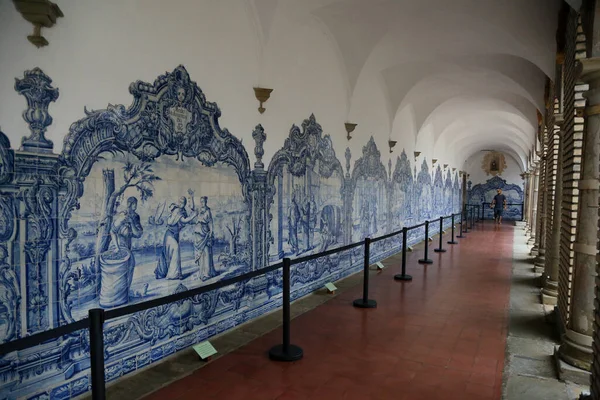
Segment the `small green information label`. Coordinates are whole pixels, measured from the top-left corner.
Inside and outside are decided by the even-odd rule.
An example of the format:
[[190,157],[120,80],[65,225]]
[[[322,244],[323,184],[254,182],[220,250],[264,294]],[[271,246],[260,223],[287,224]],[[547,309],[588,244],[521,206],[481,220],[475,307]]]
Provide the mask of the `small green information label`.
[[217,351],[209,341],[205,341],[205,342],[200,343],[193,346],[193,348],[197,353],[200,357],[200,358],[204,360],[204,359],[208,358],[217,353]]
[[380,270],[384,269],[384,265],[380,262],[377,262],[376,264],[378,269],[382,269]]
[[333,292],[337,290],[337,287],[332,283],[326,283],[325,286],[326,287],[328,291]]

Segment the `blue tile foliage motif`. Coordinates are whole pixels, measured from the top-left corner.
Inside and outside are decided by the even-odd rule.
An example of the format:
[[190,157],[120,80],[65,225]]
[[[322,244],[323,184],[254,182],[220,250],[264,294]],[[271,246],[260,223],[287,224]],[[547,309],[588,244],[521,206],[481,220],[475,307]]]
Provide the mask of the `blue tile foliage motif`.
[[[52,154],[52,144],[43,134],[52,121],[47,106],[59,96],[50,79],[38,67],[16,82],[16,90],[27,98],[28,107],[23,115],[32,132],[20,150],[13,150],[7,137],[0,133],[0,343],[85,318],[90,307],[114,308],[172,294],[258,269],[283,258],[312,254],[400,229],[460,209],[460,178],[437,167],[432,173],[424,160],[417,175],[404,150],[393,165],[391,159],[386,168],[372,136],[363,148],[361,156],[352,164],[351,150],[345,149],[343,165],[336,155],[330,135],[325,134],[313,114],[299,126],[293,125],[284,144],[265,169],[262,159],[267,135],[260,124],[253,131],[255,163],[252,169],[243,142],[219,125],[220,109],[207,99],[182,65],[149,83],[138,81],[131,84],[132,106],[110,105],[104,110],[85,111],[85,117],[72,124],[60,155]],[[106,380],[112,381],[281,306],[281,272],[276,272],[218,290],[110,321],[105,324]],[[70,399],[89,390],[89,337],[84,330],[24,351],[0,357],[0,399]],[[335,281],[362,268],[363,248],[355,249],[292,267],[292,300],[307,294],[329,281]],[[400,235],[372,245],[371,262],[378,261],[400,250]],[[409,244],[422,240],[422,231],[410,231]]]
[[493,219],[493,210],[488,207],[497,193],[497,189],[501,189],[506,197],[507,203],[516,205],[506,207],[508,208],[504,213],[503,218],[507,220],[521,220],[523,209],[521,205],[524,200],[524,194],[521,185],[510,183],[498,176],[494,176],[482,184],[477,184],[471,187],[471,181],[468,182],[469,189],[468,194],[468,204],[481,205],[484,203],[488,203],[484,210],[484,215],[486,219]]

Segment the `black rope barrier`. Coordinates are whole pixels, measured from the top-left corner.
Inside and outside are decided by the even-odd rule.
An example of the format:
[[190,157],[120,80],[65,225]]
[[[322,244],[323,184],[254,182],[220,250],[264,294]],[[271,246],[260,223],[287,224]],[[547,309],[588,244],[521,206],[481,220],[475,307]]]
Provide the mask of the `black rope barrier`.
[[424,244],[425,242],[424,256],[423,258],[418,260],[418,263],[423,264],[432,264],[433,262],[432,260],[428,258],[429,238],[429,221],[425,221],[425,233]]
[[[282,343],[270,349],[269,356],[273,361],[294,361],[303,358],[303,350],[290,342],[291,313],[290,309],[291,297],[291,265],[298,264],[345,251],[364,245],[363,280],[363,297],[354,301],[354,306],[361,308],[375,308],[377,304],[376,300],[369,299],[370,244],[390,238],[401,233],[402,237],[402,273],[394,276],[394,280],[409,281],[413,278],[406,274],[406,259],[408,231],[425,226],[425,250],[424,259],[419,260],[419,263],[433,263],[428,259],[429,235],[429,220],[420,224],[383,235],[373,239],[365,237],[364,242],[358,242],[319,253],[293,259],[285,258],[280,262],[267,267],[197,288],[142,302],[109,310],[97,308],[88,310],[88,317],[81,320],[28,336],[0,345],[0,356],[16,351],[24,350],[48,341],[85,329],[89,329],[90,345],[90,362],[93,400],[106,400],[105,380],[103,326],[106,321],[182,300],[255,278],[282,268],[283,272],[282,312],[283,316],[283,334]],[[439,249],[442,249],[443,221],[446,217],[440,217],[440,236]],[[452,243],[454,240],[455,216],[460,214],[451,214],[452,222]],[[461,215],[461,235],[456,237],[461,237],[463,232],[463,219]]]
[[446,249],[443,248],[443,223],[444,217],[440,217],[439,224],[439,247],[433,250],[435,251],[433,252],[440,253],[446,252]]
[[270,349],[269,354],[270,359],[276,361],[285,361],[287,362],[300,360],[303,356],[303,350],[299,347],[290,343],[291,320],[290,301],[291,284],[290,281],[290,272],[291,260],[288,258],[283,258],[283,286],[282,303],[283,325],[283,344],[274,346]]
[[446,243],[453,245],[458,244],[458,243],[455,239],[455,214],[452,214],[451,221],[451,240]]
[[139,303],[110,310],[105,310],[105,320],[109,320],[163,305],[181,300],[232,285],[236,283],[254,278],[279,269],[284,265],[280,262],[264,268],[241,275],[228,279],[179,293],[176,293],[156,299],[149,300]]
[[84,319],[71,323],[60,326],[56,328],[38,333],[8,342],[4,344],[0,345],[0,357],[12,352],[23,350],[60,337],[66,335],[67,335],[79,330],[88,329],[89,325],[89,320],[85,317]]
[[359,299],[354,300],[353,305],[358,308],[377,308],[377,303],[375,300],[369,299],[368,293],[369,289],[369,277],[370,255],[370,247],[371,239],[367,237],[364,242],[364,252],[363,275],[363,297]]
[[407,238],[408,228],[404,227],[402,230],[402,262],[401,266],[402,270],[401,274],[396,274],[394,277],[395,280],[404,281],[411,281],[413,276],[406,274],[406,262],[407,242]]
[[294,265],[313,260],[319,258],[334,254],[340,252],[346,251],[356,247],[362,246],[364,242],[358,242],[351,244],[336,248],[312,255],[308,255],[291,260],[291,265]]

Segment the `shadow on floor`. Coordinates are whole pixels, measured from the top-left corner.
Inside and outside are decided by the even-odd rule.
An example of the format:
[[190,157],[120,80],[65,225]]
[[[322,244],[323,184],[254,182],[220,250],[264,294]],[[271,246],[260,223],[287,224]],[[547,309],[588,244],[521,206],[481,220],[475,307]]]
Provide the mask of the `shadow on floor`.
[[546,314],[540,298],[540,277],[532,270],[533,258],[529,256],[529,249],[522,229],[516,228],[515,232],[512,277],[510,297],[509,324],[503,381],[502,398],[506,400],[577,400],[582,392],[589,392],[589,388],[559,381],[553,354],[560,341],[555,327],[549,322],[553,319]]

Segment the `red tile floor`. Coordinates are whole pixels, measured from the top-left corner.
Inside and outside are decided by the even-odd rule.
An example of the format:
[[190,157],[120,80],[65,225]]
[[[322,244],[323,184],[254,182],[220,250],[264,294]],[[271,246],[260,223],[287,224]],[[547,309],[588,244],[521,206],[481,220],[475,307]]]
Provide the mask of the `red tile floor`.
[[449,252],[441,254],[433,253],[437,240],[430,244],[430,256],[435,264],[424,267],[416,263],[423,251],[409,253],[408,272],[414,277],[412,282],[396,282],[392,278],[400,269],[399,255],[387,261],[387,268],[371,280],[371,297],[377,300],[378,308],[365,310],[352,307],[352,300],[361,296],[361,287],[356,287],[292,321],[292,342],[304,349],[304,359],[294,363],[278,363],[269,360],[265,352],[273,345],[281,343],[281,329],[274,331],[200,369],[191,375],[149,396],[148,400],[220,399],[225,400],[245,399],[278,400],[305,399],[321,399],[470,400],[500,399],[507,326],[513,238],[513,227],[508,225],[498,227],[489,222],[479,225],[455,246],[445,245]]

